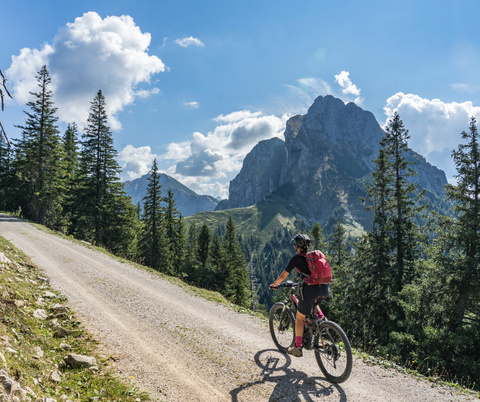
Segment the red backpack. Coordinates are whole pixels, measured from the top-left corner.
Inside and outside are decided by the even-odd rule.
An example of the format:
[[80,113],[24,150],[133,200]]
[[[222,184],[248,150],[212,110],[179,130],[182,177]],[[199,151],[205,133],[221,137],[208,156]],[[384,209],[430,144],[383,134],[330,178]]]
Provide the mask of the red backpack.
[[320,250],[316,250],[309,252],[300,254],[305,256],[311,273],[309,277],[306,278],[305,282],[308,284],[326,284],[332,281],[331,269],[327,260],[325,256]]

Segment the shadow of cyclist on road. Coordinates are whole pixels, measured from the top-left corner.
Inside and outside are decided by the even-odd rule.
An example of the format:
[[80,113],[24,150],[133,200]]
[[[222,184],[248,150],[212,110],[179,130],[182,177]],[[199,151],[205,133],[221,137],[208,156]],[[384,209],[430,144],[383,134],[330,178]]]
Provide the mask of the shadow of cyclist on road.
[[[255,388],[259,395],[259,401],[262,393],[262,384],[271,383],[276,384],[274,389],[270,396],[264,395],[264,400],[275,401],[290,401],[294,402],[307,401],[316,401],[334,393],[338,394],[338,402],[346,402],[347,398],[344,391],[339,385],[330,383],[323,377],[310,377],[304,372],[289,368],[291,364],[291,357],[275,349],[267,349],[256,353],[254,359],[257,366],[262,370],[259,374],[260,379],[247,383],[245,383],[234,389],[230,393],[232,397],[232,402],[238,402],[240,393],[251,391]],[[324,385],[326,381],[329,385]]]

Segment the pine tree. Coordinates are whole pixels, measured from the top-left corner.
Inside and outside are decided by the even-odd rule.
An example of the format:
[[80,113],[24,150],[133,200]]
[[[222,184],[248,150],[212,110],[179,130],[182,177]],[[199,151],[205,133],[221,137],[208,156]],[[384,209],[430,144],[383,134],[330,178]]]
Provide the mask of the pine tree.
[[425,190],[420,193],[415,200],[412,195],[418,186],[412,183],[408,183],[405,179],[417,174],[413,169],[409,167],[409,162],[405,159],[405,155],[409,150],[407,142],[410,137],[402,122],[399,115],[395,112],[394,116],[389,122],[386,128],[386,134],[381,143],[390,157],[394,178],[394,185],[393,196],[396,209],[393,224],[395,240],[396,269],[397,275],[396,282],[398,291],[401,291],[404,285],[410,283],[413,278],[412,268],[416,259],[420,253],[418,242],[420,240],[418,227],[415,222],[415,217],[420,215],[428,206],[416,207],[414,202],[421,199],[425,193]]
[[176,221],[174,230],[173,253],[173,259],[172,257],[174,275],[179,275],[187,254],[185,249],[187,237],[186,233],[186,229],[182,214],[180,212],[178,218]]
[[78,190],[78,176],[79,160],[78,137],[77,125],[74,123],[69,124],[63,138],[64,160],[64,164],[65,168],[64,172],[65,176],[65,192],[63,198],[63,208],[65,216],[71,221],[75,213],[76,208],[75,199],[75,195]]
[[202,270],[205,270],[209,256],[210,245],[212,237],[210,230],[207,224],[204,222],[200,230],[197,242],[196,255],[201,264]]
[[214,273],[207,264],[209,259],[210,253],[210,248],[212,237],[211,232],[207,224],[204,222],[201,227],[199,233],[195,252],[196,258],[200,265],[195,282],[202,287],[210,289],[214,288],[215,282]]
[[[458,149],[451,152],[458,173],[455,177],[458,184],[446,186],[446,192],[449,199],[455,202],[454,211],[456,218],[454,224],[449,224],[452,230],[447,232],[450,236],[451,246],[448,251],[454,250],[458,253],[455,268],[456,280],[451,285],[456,296],[454,303],[454,308],[452,320],[452,331],[468,323],[472,323],[472,317],[480,317],[480,298],[478,289],[480,289],[480,151],[478,131],[475,118],[471,118],[469,133],[462,131],[462,137],[465,143],[459,145]],[[479,330],[479,320],[473,320]]]
[[108,123],[105,98],[100,89],[92,102],[88,120],[82,138],[82,150],[80,155],[79,184],[75,200],[78,207],[75,223],[72,227],[72,231],[80,237],[94,242],[120,254],[131,253],[131,243],[134,239],[134,225],[132,221],[135,217],[135,210],[130,198],[126,196],[119,178],[121,169],[115,159],[117,153],[113,145],[113,139]]
[[225,278],[226,276],[224,294],[236,304],[247,307],[249,303],[249,287],[245,257],[241,250],[232,218],[231,215],[226,226],[226,231],[223,242],[225,254]]
[[325,255],[327,252],[327,243],[320,224],[316,221],[313,226],[310,232],[311,240],[312,240],[311,244],[311,248],[314,250],[319,250],[323,252]]
[[51,227],[58,228],[64,226],[61,203],[63,191],[62,172],[63,155],[60,136],[56,123],[58,119],[56,115],[57,110],[54,106],[51,88],[51,80],[49,72],[45,66],[36,74],[39,92],[30,92],[34,99],[26,104],[32,111],[24,113],[27,115],[24,126],[16,126],[22,129],[22,136],[16,145],[17,151],[16,168],[20,183],[21,194],[18,194],[20,200],[25,203],[21,209],[37,222]]
[[369,205],[365,208],[374,211],[374,223],[372,232],[368,233],[362,242],[353,261],[355,265],[351,272],[355,277],[356,286],[352,290],[356,292],[356,297],[364,302],[357,313],[362,313],[365,318],[361,332],[356,335],[364,339],[364,346],[386,345],[392,338],[405,329],[404,314],[399,301],[399,296],[403,288],[413,281],[415,264],[420,255],[420,231],[416,224],[415,220],[427,206],[419,207],[415,205],[423,195],[423,191],[414,199],[415,185],[406,181],[407,177],[416,174],[405,159],[405,153],[409,151],[407,143],[409,136],[398,114],[396,113],[386,126],[386,132],[380,143],[381,147],[376,163],[376,170],[373,174],[373,184],[367,187]]
[[337,223],[332,236],[329,249],[329,253],[331,258],[329,262],[335,268],[340,268],[344,266],[348,259],[348,246],[346,242],[346,232],[341,223],[341,219],[339,217]]
[[221,292],[225,289],[226,275],[225,268],[225,252],[219,235],[215,234],[213,237],[212,243],[210,249],[210,259],[215,279],[214,284],[214,289]]
[[181,214],[177,209],[174,197],[172,190],[168,190],[168,195],[163,200],[166,204],[164,209],[166,237],[168,245],[169,251],[169,255],[170,259],[166,263],[169,272],[178,272],[177,269],[179,264],[174,261],[176,259],[175,255],[175,251],[178,250],[178,245],[175,244],[178,239],[177,228],[177,224],[179,217]]
[[197,242],[198,238],[196,221],[194,219],[190,224],[188,228],[188,232],[186,242],[186,253],[184,263],[182,269],[182,276],[190,280],[195,280],[197,273],[198,266],[195,254],[195,251],[197,247]]
[[441,365],[451,376],[478,383],[480,376],[480,351],[478,341],[480,337],[480,165],[480,154],[479,139],[476,120],[472,117],[469,132],[461,132],[464,143],[451,153],[457,170],[456,185],[446,185],[446,193],[449,200],[453,201],[453,216],[436,216],[436,236],[431,247],[426,261],[419,261],[418,266],[421,273],[403,292],[404,303],[403,307],[410,326],[409,333],[414,335],[415,343],[410,354],[417,354],[420,359],[428,358],[432,366]]
[[151,170],[149,175],[146,195],[144,198],[143,229],[140,238],[140,256],[144,264],[158,270],[166,271],[165,264],[167,262],[169,250],[167,243],[165,223],[164,208],[160,205],[164,198],[161,193],[160,176],[157,165],[156,158],[153,162]]

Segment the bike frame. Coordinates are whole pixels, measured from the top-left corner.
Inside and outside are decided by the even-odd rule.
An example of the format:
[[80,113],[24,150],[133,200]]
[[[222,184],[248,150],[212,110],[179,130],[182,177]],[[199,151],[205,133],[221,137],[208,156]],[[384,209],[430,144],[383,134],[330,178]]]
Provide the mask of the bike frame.
[[[318,332],[319,335],[319,339],[323,347],[319,347],[310,345],[305,348],[309,350],[312,349],[323,354],[325,350],[322,334],[320,330],[319,323],[320,320],[316,317],[315,317],[313,311],[312,314],[306,316],[304,324],[304,338],[305,336],[305,331],[308,330],[311,342],[312,342]],[[286,309],[292,309],[295,321],[294,324],[296,323],[296,316],[298,305],[298,298],[295,292],[295,288],[299,289],[302,286],[303,282],[295,282],[288,281],[279,285],[279,287],[286,287],[290,288],[290,293],[286,300],[282,303],[284,304],[281,317],[280,318],[280,326],[283,321],[284,313]],[[314,308],[318,303],[317,301],[314,305]]]

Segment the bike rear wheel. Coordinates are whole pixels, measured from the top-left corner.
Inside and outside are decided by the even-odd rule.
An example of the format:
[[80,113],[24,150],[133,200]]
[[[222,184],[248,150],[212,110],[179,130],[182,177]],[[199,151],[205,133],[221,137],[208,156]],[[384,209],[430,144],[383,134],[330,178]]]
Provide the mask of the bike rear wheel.
[[295,320],[292,312],[290,308],[286,307],[284,303],[277,303],[270,309],[269,320],[269,327],[272,338],[275,344],[280,351],[286,353],[289,347],[294,344],[295,330]]
[[315,356],[320,369],[328,380],[334,383],[340,383],[346,381],[349,377],[351,373],[353,361],[351,347],[348,339],[346,335],[339,325],[333,322],[324,321],[319,326],[321,336],[316,335],[314,341]]

